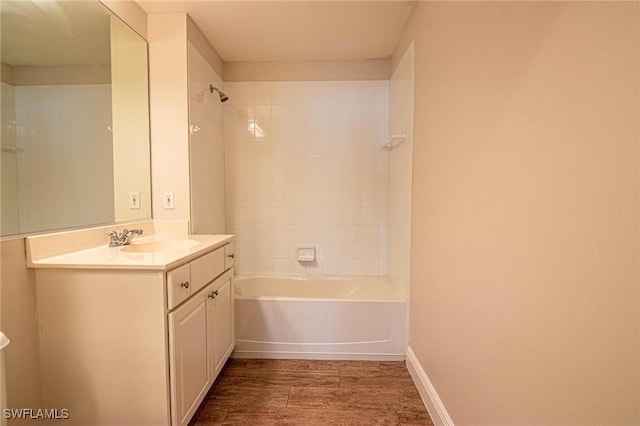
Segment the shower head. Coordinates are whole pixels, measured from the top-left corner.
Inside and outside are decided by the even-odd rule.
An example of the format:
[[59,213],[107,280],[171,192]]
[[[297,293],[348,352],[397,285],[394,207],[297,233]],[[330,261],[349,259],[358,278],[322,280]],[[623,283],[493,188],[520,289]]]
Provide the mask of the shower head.
[[225,93],[221,91],[216,87],[214,87],[211,83],[210,86],[210,91],[213,95],[214,91],[218,92],[220,99],[221,102],[226,102],[229,98]]

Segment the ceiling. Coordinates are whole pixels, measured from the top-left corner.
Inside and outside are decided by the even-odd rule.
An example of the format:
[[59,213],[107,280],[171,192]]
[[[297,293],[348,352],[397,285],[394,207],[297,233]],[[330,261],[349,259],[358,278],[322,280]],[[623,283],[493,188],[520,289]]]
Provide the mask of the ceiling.
[[54,2],[46,1],[2,0],[0,4],[1,10],[0,17],[2,62],[11,65],[36,66],[59,65],[101,64],[110,64],[110,14],[99,2],[73,1]]
[[288,61],[386,59],[390,57],[417,1],[390,0],[384,1],[303,1],[259,1],[183,0],[135,0],[147,13],[178,12],[187,12],[225,62]]

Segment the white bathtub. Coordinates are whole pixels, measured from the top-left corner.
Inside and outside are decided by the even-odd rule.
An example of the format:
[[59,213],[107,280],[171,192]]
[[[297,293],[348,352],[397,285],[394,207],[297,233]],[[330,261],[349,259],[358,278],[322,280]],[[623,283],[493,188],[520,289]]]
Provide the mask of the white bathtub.
[[235,357],[242,358],[349,359],[366,360],[403,360],[406,349],[406,298],[384,277],[292,277],[236,276],[234,281],[235,291],[236,341]]

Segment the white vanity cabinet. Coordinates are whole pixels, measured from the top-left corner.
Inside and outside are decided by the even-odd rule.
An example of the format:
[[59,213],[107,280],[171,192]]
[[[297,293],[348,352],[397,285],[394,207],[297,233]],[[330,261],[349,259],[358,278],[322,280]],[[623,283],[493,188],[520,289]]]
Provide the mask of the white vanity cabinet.
[[169,337],[171,381],[173,385],[171,390],[172,414],[172,425],[187,425],[226,361],[233,350],[233,310],[231,294],[232,280],[232,271],[228,270],[204,289],[169,314]]
[[93,259],[92,264],[79,267],[52,263],[60,259],[43,261],[35,266],[38,317],[40,330],[40,351],[43,405],[49,408],[67,408],[70,413],[65,425],[168,425],[187,425],[233,350],[235,343],[233,301],[233,264],[226,259],[232,260],[231,236],[192,236],[208,243],[179,257],[168,257],[165,263],[155,254],[140,256],[141,262],[148,258],[150,263],[119,268],[113,264],[118,261],[131,263],[139,254],[125,255],[109,249],[102,264]]

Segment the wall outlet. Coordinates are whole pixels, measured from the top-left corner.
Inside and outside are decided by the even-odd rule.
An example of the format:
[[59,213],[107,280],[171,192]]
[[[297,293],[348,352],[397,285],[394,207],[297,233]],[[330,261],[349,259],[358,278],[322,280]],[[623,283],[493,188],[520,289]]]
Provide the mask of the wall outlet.
[[175,208],[174,199],[174,192],[164,192],[164,199],[163,203],[164,209],[173,209]]
[[133,191],[129,192],[129,209],[140,209],[140,193],[137,191]]

